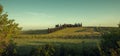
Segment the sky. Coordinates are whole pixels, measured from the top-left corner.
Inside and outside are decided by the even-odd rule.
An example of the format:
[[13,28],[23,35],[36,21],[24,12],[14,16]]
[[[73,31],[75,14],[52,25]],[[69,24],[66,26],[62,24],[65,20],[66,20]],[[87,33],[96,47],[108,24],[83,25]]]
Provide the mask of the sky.
[[0,4],[4,7],[4,13],[7,12],[9,16],[8,18],[10,19],[14,19],[15,21],[15,22],[19,23],[20,28],[21,27],[23,27],[24,30],[33,29],[45,29],[54,27],[54,25],[59,24],[69,24],[82,23],[84,27],[85,26],[102,26],[117,27],[117,25],[120,21],[120,0],[0,0]]

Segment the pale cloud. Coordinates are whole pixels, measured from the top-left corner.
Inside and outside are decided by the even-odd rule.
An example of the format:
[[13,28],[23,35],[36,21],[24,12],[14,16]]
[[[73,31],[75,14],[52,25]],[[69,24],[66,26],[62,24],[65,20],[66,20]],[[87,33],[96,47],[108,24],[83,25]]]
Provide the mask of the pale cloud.
[[24,13],[30,16],[38,17],[45,18],[51,18],[56,17],[49,14],[40,12],[26,12]]

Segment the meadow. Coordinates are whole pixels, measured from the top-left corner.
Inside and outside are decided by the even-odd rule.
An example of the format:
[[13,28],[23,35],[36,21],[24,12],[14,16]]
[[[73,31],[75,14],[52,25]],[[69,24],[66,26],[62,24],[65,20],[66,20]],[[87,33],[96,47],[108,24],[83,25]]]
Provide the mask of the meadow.
[[97,48],[97,45],[99,41],[98,39],[15,39],[15,41],[17,44],[17,48],[18,52],[20,55],[21,56],[29,56],[30,53],[33,48],[40,47],[47,44],[50,44],[56,47],[58,48],[56,49],[60,49],[60,47],[64,46],[65,50],[67,48],[71,48],[68,50],[73,50],[71,49],[75,50],[70,52],[74,52],[74,51],[78,52],[77,56],[79,53],[79,56],[82,50],[83,44],[84,46],[85,47],[89,49],[86,51],[92,50],[88,47],[95,48]]
[[[77,56],[100,56],[100,51],[98,50],[99,44],[101,40],[101,35],[102,31],[108,32],[112,29],[114,29],[114,27],[112,28],[107,28],[103,27],[105,28],[89,27],[75,27],[73,28],[66,28],[52,33],[38,34],[30,34],[26,33],[25,35],[25,33],[18,36],[14,38],[14,40],[17,46],[17,50],[19,54],[19,56],[30,56],[30,54],[33,48],[34,50],[35,48],[45,46],[47,44],[52,44],[50,45],[54,46],[55,49],[57,53],[54,54],[54,56],[60,56],[62,55],[56,55],[61,53],[61,50],[60,52],[61,47],[63,47],[61,48],[66,50],[62,50],[62,52],[68,52],[66,54],[64,53],[62,56],[69,56],[67,55],[74,56],[72,55]],[[67,49],[68,48],[70,49]]]

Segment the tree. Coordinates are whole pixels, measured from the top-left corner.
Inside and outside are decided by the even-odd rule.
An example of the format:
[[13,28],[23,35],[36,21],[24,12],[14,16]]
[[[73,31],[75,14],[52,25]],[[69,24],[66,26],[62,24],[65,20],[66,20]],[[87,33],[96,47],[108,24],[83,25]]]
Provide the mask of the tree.
[[[8,19],[8,14],[7,13],[3,13],[3,8],[0,4],[0,56],[10,56],[8,54],[10,53],[8,52],[14,51],[13,48],[14,50],[13,46],[14,48],[14,42],[12,41],[12,37],[13,37],[19,33],[21,29],[22,28],[18,27],[18,24],[13,21],[15,20],[12,20]],[[13,56],[13,55],[12,54],[12,56]]]
[[[13,21],[15,20],[9,20],[8,17],[7,13],[4,14],[0,14],[0,40],[6,40],[6,39],[10,40],[11,38],[12,37],[13,37],[20,32],[21,28],[17,26],[19,25]],[[0,12],[4,11],[3,10],[2,8],[4,7],[0,6]]]

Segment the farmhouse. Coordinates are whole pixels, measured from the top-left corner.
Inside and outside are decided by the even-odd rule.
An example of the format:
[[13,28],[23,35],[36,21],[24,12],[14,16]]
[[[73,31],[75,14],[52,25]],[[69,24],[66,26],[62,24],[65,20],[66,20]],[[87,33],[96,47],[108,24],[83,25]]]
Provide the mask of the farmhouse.
[[73,24],[62,24],[64,25],[59,24],[55,25],[55,28],[48,28],[48,33],[54,32],[58,30],[60,30],[64,28],[66,28],[70,27],[68,28],[73,27],[82,27],[82,23],[77,23]]

